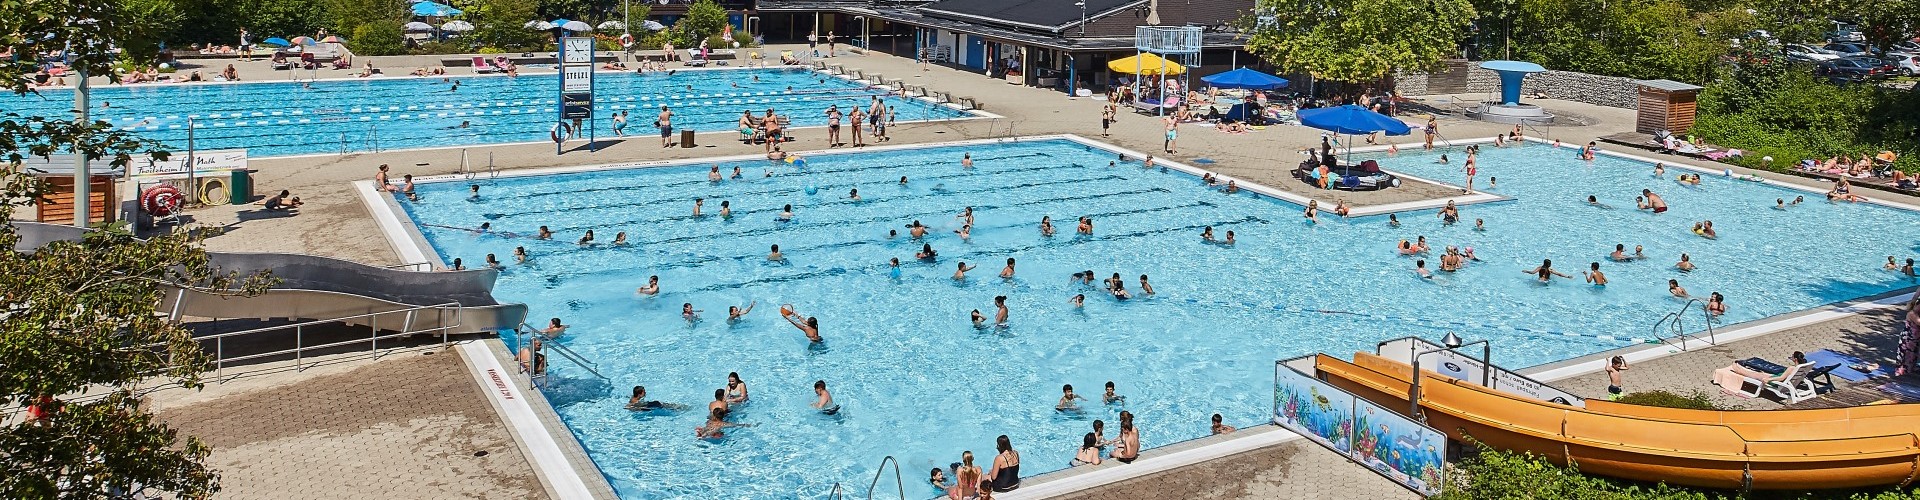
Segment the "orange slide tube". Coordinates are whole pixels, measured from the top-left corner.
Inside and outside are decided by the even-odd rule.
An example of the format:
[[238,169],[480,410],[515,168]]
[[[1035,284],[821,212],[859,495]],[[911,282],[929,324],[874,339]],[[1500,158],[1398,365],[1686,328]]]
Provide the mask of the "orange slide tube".
[[[1911,484],[1920,468],[1920,405],[1886,405],[1811,410],[1718,411],[1659,408],[1588,399],[1586,409],[1508,394],[1427,371],[1423,374],[1419,404],[1429,424],[1457,441],[1471,438],[1497,449],[1534,453],[1562,466],[1572,462],[1583,472],[1627,479],[1702,487],[1745,490],[1822,489]],[[1408,364],[1366,353],[1356,353],[1353,364],[1323,354],[1316,356],[1316,369],[1326,382],[1375,403],[1402,412],[1408,406],[1412,369]]]

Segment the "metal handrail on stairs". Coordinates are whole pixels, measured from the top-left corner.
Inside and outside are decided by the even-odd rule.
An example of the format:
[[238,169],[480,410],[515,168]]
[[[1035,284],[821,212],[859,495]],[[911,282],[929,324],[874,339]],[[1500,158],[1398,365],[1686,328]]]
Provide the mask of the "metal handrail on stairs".
[[903,476],[902,476],[897,459],[889,455],[883,458],[879,468],[870,484],[867,496],[868,500],[872,499],[878,482],[882,477],[888,463],[891,462],[896,475],[896,483],[899,489],[898,493],[901,499],[905,500]]

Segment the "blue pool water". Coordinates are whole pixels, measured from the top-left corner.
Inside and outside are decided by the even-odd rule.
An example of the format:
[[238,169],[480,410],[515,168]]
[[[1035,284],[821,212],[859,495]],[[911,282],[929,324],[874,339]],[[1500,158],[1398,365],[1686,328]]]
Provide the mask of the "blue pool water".
[[[159,141],[178,151],[186,151],[188,117],[195,119],[194,146],[202,150],[244,148],[256,157],[341,152],[343,141],[348,151],[384,150],[548,140],[556,112],[557,75],[454,77],[460,88],[440,78],[393,77],[312,82],[310,89],[296,82],[109,86],[92,89],[93,118]],[[797,68],[684,70],[670,76],[660,73],[601,72],[596,75],[595,111],[599,138],[613,137],[611,112],[626,111],[631,115],[626,133],[642,140],[657,140],[658,130],[651,125],[663,104],[673,107],[675,128],[702,131],[734,130],[742,110],[762,116],[769,107],[792,118],[794,127],[826,125],[825,108],[836,104],[845,112],[869,105],[872,96],[884,93],[850,81]],[[42,89],[39,95],[0,95],[0,108],[26,115],[71,118],[72,90]],[[896,121],[952,119],[965,115],[962,111],[896,95],[884,97],[896,112]],[[286,79],[285,72],[241,76],[256,79]]]
[[[1644,337],[1651,322],[1680,306],[1663,282],[1675,277],[1696,294],[1722,292],[1734,323],[1915,284],[1878,268],[1886,255],[1913,256],[1920,232],[1913,213],[1868,204],[1828,204],[1819,197],[1785,212],[1768,207],[1799,192],[1710,176],[1699,189],[1651,178],[1649,165],[1607,157],[1588,165],[1543,145],[1486,150],[1480,167],[1512,201],[1463,207],[1464,224],[1442,227],[1432,210],[1401,213],[1402,228],[1388,227],[1385,216],[1306,223],[1297,206],[1260,197],[1207,192],[1194,176],[1147,169],[1075,142],[1043,141],[811,156],[808,171],[764,161],[744,162],[745,180],[709,183],[701,165],[500,179],[483,184],[480,199],[468,200],[466,182],[424,183],[419,202],[401,202],[439,254],[474,264],[524,245],[533,260],[507,267],[497,287],[500,299],[528,302],[537,321],[557,315],[573,326],[560,342],[596,361],[609,383],[556,359],[548,398],[615,487],[627,498],[819,498],[835,483],[863,489],[883,456],[899,456],[911,492],[930,495],[925,471],[956,461],[964,449],[989,463],[995,435],[1009,434],[1030,475],[1065,467],[1091,420],[1106,419],[1109,438],[1117,432],[1117,407],[1088,402],[1080,414],[1053,411],[1063,383],[1096,400],[1103,382],[1116,382],[1150,447],[1204,435],[1215,411],[1235,425],[1257,422],[1270,411],[1273,361],[1309,353],[1371,350],[1376,341],[1408,335],[1491,338],[1498,363],[1520,367],[1621,347],[1624,343],[1549,332]],[[735,420],[752,424],[715,443],[693,438],[702,413],[637,414],[621,409],[631,385],[645,384],[652,398],[703,408],[729,372],[740,372],[752,393]],[[1458,273],[1422,281],[1393,243],[1422,235],[1436,247],[1471,244],[1483,260]],[[1089,269],[1103,277],[1119,272],[1137,294],[1139,274],[1149,274],[1159,295],[1122,302],[1067,280],[1072,272]],[[1601,264],[1613,284],[1601,290],[1579,282],[1579,272],[1617,244],[1645,245],[1649,261]],[[1387,167],[1446,181],[1460,176],[1423,153],[1382,159]],[[782,302],[819,317],[825,344],[814,347],[775,313]],[[929,225],[938,263],[917,263],[903,225],[917,219]],[[1010,328],[976,330],[967,319],[973,308],[991,316],[995,295],[1009,296]],[[826,380],[844,411],[828,417],[809,409],[813,380]],[[1665,196],[1673,211],[1656,216],[1631,209],[1632,195],[1644,186]],[[1547,257],[1576,278],[1542,286],[1522,272]],[[1202,243],[1198,234],[1206,224],[1238,235],[1235,248]],[[971,205],[978,219],[969,242],[957,237],[957,213]],[[1714,219],[1722,238],[1710,242],[1686,231],[1696,219]],[[588,228],[604,243],[625,230],[632,246],[574,245]],[[759,304],[739,325],[725,322],[727,305]],[[634,294],[650,275],[660,275],[663,293],[650,299]],[[1700,270],[1682,274],[1670,268],[1680,252],[1690,253]],[[1074,219],[1091,214],[1096,235],[1074,236]],[[1062,234],[1041,238],[1035,224],[1050,215]],[[950,279],[959,261],[980,265],[963,282]],[[485,222],[521,237],[461,231]],[[1014,280],[995,277],[1008,257],[1019,259]],[[523,237],[543,224],[558,233],[550,242]],[[678,315],[683,302],[704,310],[692,325]],[[1583,204],[1589,192],[1618,208],[1606,211]],[[901,277],[889,278],[887,259],[903,259]],[[690,216],[694,197],[705,197],[705,217]],[[1084,310],[1068,306],[1070,296],[1089,293]],[[735,210],[731,220],[715,216],[723,199]],[[775,220],[784,204],[794,205],[793,221]],[[789,262],[765,260],[776,243]],[[970,151],[977,168],[962,170],[958,160]],[[1485,233],[1471,229],[1475,217],[1488,221]]]

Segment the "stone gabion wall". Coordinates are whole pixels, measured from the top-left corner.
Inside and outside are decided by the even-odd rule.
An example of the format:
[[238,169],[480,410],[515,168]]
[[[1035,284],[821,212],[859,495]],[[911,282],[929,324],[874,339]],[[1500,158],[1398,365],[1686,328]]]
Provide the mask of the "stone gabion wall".
[[[1529,75],[1523,83],[1523,92],[1530,94],[1537,92],[1545,94],[1549,98],[1631,110],[1637,107],[1637,87],[1633,79],[1573,72],[1549,70],[1545,72]],[[1475,65],[1468,71],[1468,88],[1470,93],[1494,95],[1498,93],[1499,81],[1498,74],[1490,70],[1481,69]],[[1396,89],[1403,95],[1424,95],[1428,92],[1427,75],[1415,73],[1395,74]]]

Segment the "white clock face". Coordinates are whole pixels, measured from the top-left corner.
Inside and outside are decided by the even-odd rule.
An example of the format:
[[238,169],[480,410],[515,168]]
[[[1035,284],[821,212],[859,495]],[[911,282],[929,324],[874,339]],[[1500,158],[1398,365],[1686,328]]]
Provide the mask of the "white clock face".
[[571,63],[583,63],[591,61],[593,56],[591,39],[575,38],[570,38],[566,40],[565,61]]

